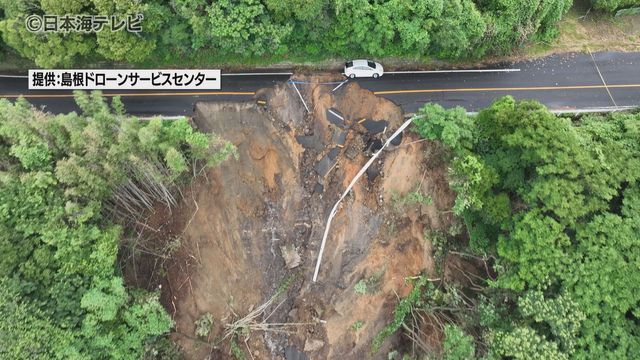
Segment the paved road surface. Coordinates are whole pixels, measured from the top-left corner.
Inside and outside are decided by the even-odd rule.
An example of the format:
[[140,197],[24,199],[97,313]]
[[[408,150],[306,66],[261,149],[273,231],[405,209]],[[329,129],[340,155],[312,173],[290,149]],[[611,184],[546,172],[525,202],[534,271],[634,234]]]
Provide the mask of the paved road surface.
[[[362,86],[401,105],[406,112],[414,112],[426,102],[436,102],[446,107],[461,106],[472,112],[485,107],[498,97],[509,94],[521,99],[526,98],[539,100],[553,110],[582,109],[621,106],[640,106],[640,53],[606,53],[594,53],[595,64],[589,54],[572,54],[556,55],[540,59],[503,64],[504,68],[520,69],[520,72],[428,73],[387,74],[378,79],[361,79],[355,80]],[[194,102],[198,100],[243,100],[252,98],[256,90],[287,80],[290,75],[249,75],[245,76],[222,76],[222,90],[208,92],[106,91],[105,94],[120,94],[128,111],[137,115],[191,115]],[[69,91],[28,91],[26,78],[0,78],[0,96],[12,99],[22,94],[32,103],[54,113],[66,112],[77,110]]]

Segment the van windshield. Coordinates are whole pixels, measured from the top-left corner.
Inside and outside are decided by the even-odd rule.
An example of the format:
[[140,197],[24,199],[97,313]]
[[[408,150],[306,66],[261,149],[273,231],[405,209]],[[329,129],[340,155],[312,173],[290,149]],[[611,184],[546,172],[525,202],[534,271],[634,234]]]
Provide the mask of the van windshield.
[[351,61],[347,62],[346,61],[345,66],[348,68],[353,67],[353,62]]
[[372,61],[367,61],[368,66],[374,69],[376,68],[376,64]]

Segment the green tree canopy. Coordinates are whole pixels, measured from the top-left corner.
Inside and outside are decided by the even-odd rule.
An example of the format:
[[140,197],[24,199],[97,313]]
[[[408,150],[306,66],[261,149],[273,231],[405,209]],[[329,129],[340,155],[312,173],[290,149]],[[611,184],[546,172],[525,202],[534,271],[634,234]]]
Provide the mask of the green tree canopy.
[[602,10],[610,12],[614,12],[616,10],[629,7],[640,6],[640,1],[636,0],[590,0],[595,9]]
[[197,132],[185,119],[174,121],[155,120],[144,122],[124,114],[121,102],[116,99],[110,107],[98,93],[76,93],[76,100],[83,112],[55,116],[38,111],[21,98],[14,103],[0,98],[0,253],[0,356],[10,358],[102,358],[125,359],[141,358],[147,341],[168,331],[173,323],[160,304],[157,294],[125,287],[116,265],[119,242],[126,229],[114,220],[120,214],[145,199],[150,202],[157,196],[153,189],[172,190],[195,163],[216,164],[234,153],[234,147],[218,138]]
[[637,251],[640,241],[640,113],[618,113],[607,115],[588,115],[573,119],[554,115],[536,101],[518,101],[506,96],[475,116],[462,119],[461,109],[444,110],[430,104],[419,112],[426,117],[417,121],[416,130],[425,137],[440,141],[451,150],[450,185],[458,193],[454,210],[464,218],[469,234],[471,250],[495,256],[494,268],[498,278],[487,282],[491,285],[490,295],[501,319],[484,325],[491,356],[521,359],[616,358],[633,358],[640,350],[640,310],[640,255]]
[[[307,1],[243,0],[177,0],[169,2],[157,0],[126,1],[88,0],[0,0],[0,30],[4,42],[23,56],[33,60],[41,67],[72,66],[102,59],[132,63],[173,61],[176,54],[201,61],[203,57],[219,59],[253,59],[269,55],[290,56],[405,56],[418,57],[427,56],[447,59],[480,57],[486,54],[504,53],[533,39],[548,39],[556,35],[555,25],[572,4],[571,0],[506,1],[500,0],[311,0]],[[142,32],[136,33],[106,29],[97,33],[31,33],[25,29],[25,19],[32,14],[43,15],[86,14],[126,16],[143,13]]]

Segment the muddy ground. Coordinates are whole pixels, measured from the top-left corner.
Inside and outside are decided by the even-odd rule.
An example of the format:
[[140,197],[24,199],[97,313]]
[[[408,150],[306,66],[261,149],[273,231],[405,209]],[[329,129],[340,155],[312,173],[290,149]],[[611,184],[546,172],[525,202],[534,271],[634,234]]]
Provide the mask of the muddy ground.
[[[387,358],[388,351],[404,345],[398,335],[389,338],[379,352],[371,353],[372,340],[393,318],[393,310],[399,299],[411,291],[404,278],[423,273],[434,277],[431,243],[424,233],[430,230],[446,230],[452,223],[450,211],[454,196],[447,184],[441,148],[406,131],[400,143],[387,149],[345,199],[332,225],[317,283],[311,281],[326,220],[331,208],[357,172],[386,139],[404,120],[401,108],[350,82],[331,92],[340,80],[334,77],[295,75],[294,79],[310,111],[306,110],[291,82],[259,91],[254,101],[197,103],[193,120],[198,129],[217,134],[237,145],[239,157],[201,175],[182,191],[183,203],[169,215],[149,220],[156,233],[180,243],[177,249],[159,263],[139,265],[138,273],[163,267],[162,301],[177,323],[172,336],[189,359],[232,359],[231,339],[247,359],[340,359]],[[263,312],[259,312],[250,324],[223,341],[225,329],[270,299],[280,289],[285,291]],[[208,312],[213,316],[213,327],[208,337],[195,335],[196,321]],[[404,201],[408,193],[416,191],[430,197],[433,202],[415,203]]]

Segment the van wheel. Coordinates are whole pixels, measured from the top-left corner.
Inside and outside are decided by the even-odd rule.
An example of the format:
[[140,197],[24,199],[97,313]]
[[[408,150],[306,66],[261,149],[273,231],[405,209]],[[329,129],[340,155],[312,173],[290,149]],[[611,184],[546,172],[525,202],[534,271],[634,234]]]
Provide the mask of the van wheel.
[[350,79],[354,79],[355,78],[355,74],[350,74],[349,77]]
[[379,76],[379,74],[375,73],[373,75],[374,80],[375,78],[376,80]]

